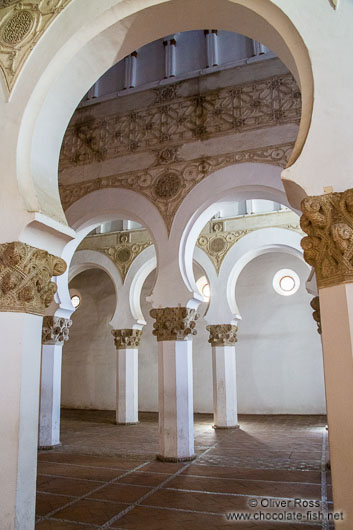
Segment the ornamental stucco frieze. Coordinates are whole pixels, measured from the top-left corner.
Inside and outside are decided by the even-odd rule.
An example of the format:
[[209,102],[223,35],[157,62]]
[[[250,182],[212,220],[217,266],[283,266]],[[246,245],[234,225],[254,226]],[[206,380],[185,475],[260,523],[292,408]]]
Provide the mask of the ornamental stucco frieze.
[[54,276],[58,276],[64,273],[66,269],[66,264],[64,260],[49,253],[21,242],[14,242],[10,243],[5,243],[0,245],[0,312],[14,312],[29,313],[39,315],[44,315],[46,309],[51,303],[57,288],[56,284],[50,280]]
[[303,214],[300,221],[302,230],[308,235],[304,237],[301,243],[304,253],[304,260],[315,269],[318,288],[328,287],[340,284],[353,282],[353,188],[340,193],[336,192],[323,195],[306,197],[302,202],[301,207]]
[[236,325],[228,324],[222,324],[218,325],[209,325],[205,328],[209,331],[209,337],[208,341],[213,347],[218,346],[233,346],[237,341],[237,334],[238,328]]
[[63,143],[60,159],[60,170],[73,166],[82,165],[104,160],[114,159],[120,156],[188,143],[222,136],[235,134],[261,128],[299,122],[301,115],[301,99],[300,92],[291,73],[251,82],[225,87],[203,93],[186,96],[178,96],[177,88],[183,82],[156,90],[155,102],[149,106],[132,111],[107,115],[102,118],[89,117],[79,109],[75,115],[74,123],[68,127]]
[[55,316],[44,316],[43,320],[42,337],[42,343],[48,345],[62,345],[69,340],[69,330],[72,325],[72,320],[64,318]]
[[71,0],[28,0],[24,1],[12,0],[0,0],[0,68],[3,72],[8,90],[11,91],[20,72],[29,54],[57,15],[69,4]]
[[112,330],[112,334],[114,338],[114,342],[116,349],[135,349],[139,347],[142,334],[142,330],[134,329],[118,329],[116,330]]
[[159,209],[169,231],[176,212],[186,196],[199,182],[212,173],[225,167],[244,162],[260,162],[285,167],[293,147],[293,142],[283,144],[262,147],[212,156],[208,156],[187,161],[181,160],[165,164],[158,163],[147,169],[109,176],[60,186],[60,193],[63,206],[66,209],[84,196],[94,191],[109,188],[118,188],[131,189],[144,195]]
[[196,335],[196,320],[200,317],[196,310],[184,307],[167,307],[165,308],[152,309],[150,312],[151,317],[156,320],[153,325],[153,335],[157,336],[157,341],[168,341],[185,340],[190,335]]

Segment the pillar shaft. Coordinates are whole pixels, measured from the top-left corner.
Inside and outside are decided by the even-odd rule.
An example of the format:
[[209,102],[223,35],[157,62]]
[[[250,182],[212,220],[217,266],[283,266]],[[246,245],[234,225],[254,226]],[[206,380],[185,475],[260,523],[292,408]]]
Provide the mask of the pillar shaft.
[[61,395],[61,381],[62,359],[62,344],[56,345],[52,345],[44,344],[42,348],[41,382],[40,403],[40,417],[39,444],[40,448],[49,448],[60,444],[60,417]]
[[236,380],[236,355],[234,346],[212,346],[212,353],[213,377],[214,422],[215,428],[229,428],[238,426],[237,405]]
[[117,349],[116,356],[116,422],[120,424],[138,423],[138,348],[129,348],[127,349]]
[[330,458],[333,488],[334,510],[346,512],[344,522],[336,521],[336,528],[347,530],[353,528],[353,507],[352,500],[353,466],[352,452],[353,442],[353,307],[353,284],[344,284],[320,289],[320,304],[326,395],[329,432]]
[[233,324],[215,324],[206,326],[210,334],[209,342],[212,346],[213,384],[214,424],[214,428],[238,428],[237,405],[236,376],[236,363],[235,344],[237,341],[237,326]]
[[303,200],[301,206],[303,213],[300,223],[303,230],[308,235],[301,241],[305,260],[314,267],[319,291],[319,304],[313,302],[314,317],[317,322],[321,319],[321,329],[324,363],[326,396],[329,432],[330,454],[333,488],[334,510],[344,513],[344,519],[335,522],[335,528],[342,530],[351,530],[353,526],[353,507],[352,500],[353,466],[352,452],[353,442],[353,263],[353,188],[340,193],[329,193],[321,196],[307,197]]
[[153,309],[150,313],[155,320],[153,333],[158,339],[158,370],[159,392],[159,424],[160,450],[159,459],[169,461],[180,461],[194,459],[193,408],[192,346],[191,335],[196,335],[195,322],[198,318],[197,310],[184,307],[166,307],[168,308]]
[[0,474],[0,488],[1,492],[0,513],[0,528],[8,530],[33,530],[35,513],[35,492],[37,463],[38,413],[40,374],[40,357],[42,318],[33,314],[9,313],[0,313],[1,357],[0,382],[0,415],[1,419],[0,438],[0,453],[1,457]]
[[158,370],[159,392],[159,418],[160,452],[160,459],[174,461],[192,459],[194,455],[193,410],[193,389],[192,366],[192,340],[163,341],[158,343]]
[[129,424],[138,422],[138,348],[140,343],[142,332],[140,329],[117,329],[112,331],[114,338],[114,343],[117,351],[116,364],[116,422],[119,424]]

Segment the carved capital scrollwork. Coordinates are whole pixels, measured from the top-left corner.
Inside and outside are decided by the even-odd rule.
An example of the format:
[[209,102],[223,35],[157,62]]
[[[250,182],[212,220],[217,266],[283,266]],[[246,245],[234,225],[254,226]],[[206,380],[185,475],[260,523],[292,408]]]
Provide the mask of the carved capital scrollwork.
[[237,341],[237,335],[238,328],[236,325],[226,324],[221,324],[217,325],[208,325],[206,328],[210,334],[208,342],[213,346],[233,346]]
[[184,307],[168,307],[166,308],[152,309],[150,312],[151,317],[155,319],[153,334],[157,337],[157,341],[185,340],[190,335],[196,335],[197,333],[196,328],[195,330],[196,323],[195,321],[200,317],[196,310]]
[[321,326],[321,320],[320,307],[319,296],[316,296],[311,300],[310,305],[312,307],[313,311],[312,315],[314,320],[317,324],[317,330],[320,335],[322,331]]
[[301,206],[303,214],[300,222],[302,230],[309,236],[303,238],[301,244],[304,251],[304,258],[308,264],[315,268],[317,283],[319,288],[329,287],[343,283],[353,283],[353,188],[341,193],[330,193],[325,195],[308,197],[303,200]]
[[114,342],[116,349],[135,349],[139,347],[142,333],[142,330],[134,329],[118,329],[116,330],[112,330],[112,334],[114,338]]
[[46,316],[43,318],[42,339],[42,343],[48,345],[63,345],[63,343],[69,340],[69,329],[72,325],[72,320],[55,316]]
[[0,244],[0,312],[14,312],[29,313],[39,315],[44,315],[46,309],[51,303],[57,288],[56,284],[50,280],[54,276],[58,276],[64,273],[66,269],[66,264],[64,260],[60,258],[50,254],[46,251],[38,249],[21,242],[8,243]]

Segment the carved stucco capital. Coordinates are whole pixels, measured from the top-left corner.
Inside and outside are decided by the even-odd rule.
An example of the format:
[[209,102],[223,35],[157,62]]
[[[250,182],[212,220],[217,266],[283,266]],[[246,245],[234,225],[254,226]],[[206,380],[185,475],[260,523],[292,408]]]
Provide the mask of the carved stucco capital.
[[183,340],[187,339],[189,335],[196,335],[197,333],[196,328],[195,330],[196,323],[195,321],[200,317],[196,310],[184,307],[167,307],[165,308],[152,309],[150,312],[151,317],[155,319],[153,334],[157,337],[157,341],[168,341]]
[[353,282],[353,188],[341,193],[336,192],[318,196],[307,197],[302,202],[301,207],[303,214],[300,221],[302,230],[309,236],[303,238],[301,244],[304,251],[304,258],[308,264],[315,268],[318,288],[322,288]]
[[312,307],[313,311],[312,315],[314,320],[317,324],[317,330],[320,335],[322,331],[321,326],[321,320],[320,307],[319,296],[316,296],[311,300],[310,305]]
[[237,341],[237,335],[238,328],[236,325],[226,324],[220,324],[218,325],[209,325],[205,328],[209,331],[210,336],[208,342],[213,346],[233,346]]
[[58,276],[64,273],[66,269],[66,264],[64,260],[60,258],[50,254],[46,251],[38,249],[21,242],[8,243],[0,244],[0,312],[14,312],[29,313],[37,315],[44,315],[46,309],[51,303],[57,288],[56,284],[50,280],[54,276]]
[[43,318],[42,339],[42,343],[48,345],[63,345],[65,341],[69,341],[69,329],[72,325],[72,320],[64,318],[55,316],[46,316]]
[[134,329],[118,329],[116,330],[112,330],[112,334],[114,338],[114,342],[116,349],[135,349],[139,347],[142,333],[142,330]]

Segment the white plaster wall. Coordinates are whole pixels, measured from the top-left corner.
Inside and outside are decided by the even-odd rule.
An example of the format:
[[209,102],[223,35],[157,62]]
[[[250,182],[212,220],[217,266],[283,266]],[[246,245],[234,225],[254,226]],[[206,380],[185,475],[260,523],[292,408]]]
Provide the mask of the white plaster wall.
[[[325,407],[321,344],[311,313],[310,302],[312,297],[306,293],[304,284],[309,270],[301,260],[286,254],[275,253],[261,256],[249,263],[239,277],[236,293],[239,307],[243,320],[239,326],[237,353],[237,374],[239,413],[268,414],[291,413],[295,414],[325,413]],[[115,406],[115,351],[109,322],[114,311],[115,297],[112,282],[103,271],[91,270],[78,275],[69,286],[79,290],[82,296],[82,305],[74,314],[69,343],[64,346],[63,365],[62,401],[64,407],[103,409],[113,410]],[[153,320],[149,315],[150,305],[145,300],[150,293],[154,282],[154,271],[146,279],[141,296],[141,306],[147,324],[144,328],[139,353],[139,411],[158,411],[158,386],[157,341],[152,334]],[[194,412],[212,412],[212,360],[206,325],[203,315],[207,307],[205,303],[200,306],[201,317],[197,323],[198,334],[193,340]],[[272,287],[272,276],[281,268],[293,268],[301,278],[301,287],[295,295],[286,297],[276,294]],[[196,265],[195,278],[204,274]]]
[[[325,405],[321,341],[312,317],[310,303],[312,296],[307,294],[304,283],[308,275],[308,269],[304,263],[296,257],[284,254],[277,253],[260,256],[248,264],[239,276],[236,292],[238,306],[243,319],[239,326],[237,349],[237,376],[239,409],[239,413],[264,413],[269,414],[280,413],[313,414],[325,412]],[[274,291],[272,284],[274,274],[281,268],[291,268],[300,276],[301,285],[297,293],[291,296],[281,296]]]
[[70,287],[78,290],[81,295],[81,303],[79,307],[72,315],[72,326],[70,330],[70,340],[64,345],[63,352],[62,383],[62,406],[70,408],[106,409],[114,410],[115,404],[115,347],[109,323],[113,315],[116,305],[116,297],[113,283],[105,272],[97,269],[93,269],[84,272],[75,277],[70,283]]

